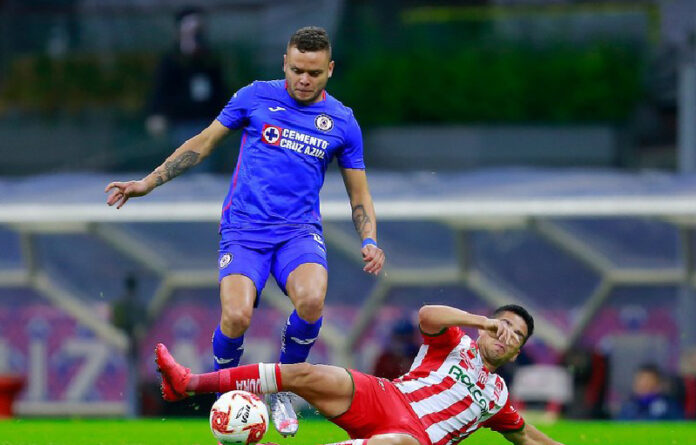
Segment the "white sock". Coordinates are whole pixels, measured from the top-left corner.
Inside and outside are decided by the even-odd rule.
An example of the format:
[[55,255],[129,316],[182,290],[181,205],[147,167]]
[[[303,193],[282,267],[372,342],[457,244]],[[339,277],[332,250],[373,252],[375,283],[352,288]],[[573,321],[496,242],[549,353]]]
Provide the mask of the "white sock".
[[277,364],[259,363],[260,391],[265,394],[278,392],[278,387],[276,379],[276,368]]

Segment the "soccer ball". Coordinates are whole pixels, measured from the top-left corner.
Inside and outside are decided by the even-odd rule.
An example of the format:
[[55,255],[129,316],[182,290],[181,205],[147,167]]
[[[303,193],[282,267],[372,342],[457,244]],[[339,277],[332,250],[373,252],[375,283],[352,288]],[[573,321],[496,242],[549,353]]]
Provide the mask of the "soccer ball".
[[221,444],[244,444],[249,445],[258,443],[267,430],[269,418],[267,407],[257,395],[244,391],[235,390],[225,393],[213,404],[210,414],[210,425],[212,433]]

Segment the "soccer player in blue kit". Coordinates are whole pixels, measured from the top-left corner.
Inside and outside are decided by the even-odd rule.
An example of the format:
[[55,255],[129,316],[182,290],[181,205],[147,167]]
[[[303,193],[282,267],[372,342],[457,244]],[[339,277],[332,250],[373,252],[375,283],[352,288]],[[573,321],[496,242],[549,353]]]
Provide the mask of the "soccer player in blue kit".
[[[305,27],[295,32],[290,39],[284,59],[285,80],[257,81],[237,91],[211,125],[176,149],[164,163],[142,180],[110,183],[106,188],[108,205],[122,207],[129,198],[143,196],[195,165],[211,153],[221,140],[234,129],[243,129],[239,156],[222,212],[220,231],[219,268],[221,320],[212,338],[215,370],[237,366],[243,351],[244,335],[270,272],[281,289],[289,296],[295,308],[282,333],[280,363],[305,362],[320,329],[327,284],[327,264],[319,208],[319,195],[329,163],[336,156],[348,192],[354,225],[361,239],[365,273],[378,275],[386,258],[377,244],[375,212],[365,173],[361,132],[352,111],[324,91],[334,69],[329,38],[325,30],[315,27]],[[298,423],[288,393],[280,393],[269,400],[275,427],[284,437],[297,433]]]

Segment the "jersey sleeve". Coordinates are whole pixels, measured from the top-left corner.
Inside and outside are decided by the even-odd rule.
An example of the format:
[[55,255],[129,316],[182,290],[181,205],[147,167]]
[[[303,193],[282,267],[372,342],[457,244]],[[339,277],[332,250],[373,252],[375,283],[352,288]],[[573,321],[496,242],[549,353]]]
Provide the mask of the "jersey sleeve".
[[489,419],[482,423],[482,426],[492,429],[494,431],[502,433],[506,433],[518,431],[523,429],[525,425],[524,420],[518,412],[512,405],[509,396],[503,408]]
[[235,93],[217,117],[217,120],[226,127],[232,129],[239,129],[247,124],[250,109],[254,101],[255,91],[256,88],[254,83],[253,83],[242,88]]
[[428,334],[421,332],[423,336],[423,344],[441,347],[453,347],[458,344],[464,336],[464,332],[458,327],[454,326],[452,327],[446,328],[441,332],[437,334]]
[[338,165],[343,168],[360,169],[364,169],[365,167],[363,155],[363,142],[361,129],[352,114],[348,125],[345,136],[344,144],[341,150],[337,155]]

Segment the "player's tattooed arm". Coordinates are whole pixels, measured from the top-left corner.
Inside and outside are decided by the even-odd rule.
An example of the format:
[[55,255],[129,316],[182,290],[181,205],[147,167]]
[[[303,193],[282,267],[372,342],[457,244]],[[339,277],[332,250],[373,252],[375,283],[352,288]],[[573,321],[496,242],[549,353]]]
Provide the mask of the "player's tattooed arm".
[[160,166],[141,180],[122,182],[112,182],[105,187],[105,192],[109,194],[107,201],[108,206],[115,206],[119,210],[130,198],[145,196],[155,188],[172,179],[198,163],[207,156],[230,131],[230,130],[216,120],[212,124],[197,135],[188,140],[174,151]]
[[366,211],[364,205],[359,204],[352,207],[352,219],[356,230],[359,235],[363,239],[371,235],[373,231],[373,224],[371,219],[369,215]]
[[155,185],[159,186],[179,175],[198,163],[200,157],[199,153],[192,150],[187,150],[180,154],[172,156],[172,159],[168,159],[165,163],[156,169],[153,173],[155,177]]
[[370,194],[364,169],[356,169],[342,168],[341,171],[347,191],[349,196],[352,214],[352,220],[356,230],[360,238],[363,242],[361,249],[362,258],[365,264],[363,270],[369,274],[378,275],[383,267],[385,260],[385,253],[376,245],[377,237],[377,221],[372,198]]
[[210,154],[224,137],[231,131],[216,120],[200,133],[186,141],[172,153],[162,165],[145,178],[145,182],[147,183],[150,190],[165,183],[179,175],[200,162]]

